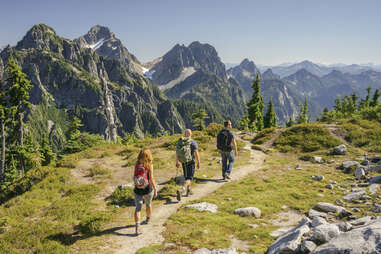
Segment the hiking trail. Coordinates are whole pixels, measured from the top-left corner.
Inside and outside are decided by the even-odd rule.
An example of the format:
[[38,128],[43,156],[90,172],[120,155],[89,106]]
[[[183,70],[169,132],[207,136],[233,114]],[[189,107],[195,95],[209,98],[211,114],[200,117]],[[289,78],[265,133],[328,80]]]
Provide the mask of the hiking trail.
[[[154,244],[161,244],[164,240],[161,233],[165,231],[165,227],[164,225],[168,218],[187,202],[197,200],[202,198],[213,192],[228,182],[211,180],[203,184],[199,184],[192,188],[193,194],[188,197],[182,197],[181,202],[172,202],[168,204],[164,204],[157,207],[153,207],[153,211],[150,223],[147,225],[142,225],[141,228],[142,234],[138,236],[135,236],[135,229],[133,225],[122,227],[114,232],[111,240],[118,246],[113,253],[121,254],[130,253],[134,253],[141,248]],[[243,141],[246,143],[245,150],[250,150],[250,164],[245,166],[237,167],[233,167],[232,174],[232,181],[237,181],[261,168],[263,166],[266,155],[262,152],[251,149],[251,143],[248,141]],[[237,158],[239,161],[239,154]]]

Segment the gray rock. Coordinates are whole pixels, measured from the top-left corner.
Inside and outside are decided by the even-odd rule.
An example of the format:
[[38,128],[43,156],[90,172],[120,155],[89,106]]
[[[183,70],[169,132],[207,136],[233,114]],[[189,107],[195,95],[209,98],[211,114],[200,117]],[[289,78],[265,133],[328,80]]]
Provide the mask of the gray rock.
[[193,252],[193,254],[238,254],[235,248],[222,249],[218,249],[210,250],[206,248],[202,248]]
[[339,222],[337,225],[340,231],[345,232],[350,231],[352,229],[352,225],[348,222]]
[[329,184],[325,186],[325,188],[330,189],[332,190],[334,187],[334,185],[333,184]]
[[332,181],[329,183],[333,184],[337,184],[337,182],[336,181]]
[[371,216],[366,216],[361,218],[348,222],[353,226],[358,226],[368,224],[371,220]]
[[358,208],[352,208],[352,211],[355,212],[360,212],[362,211]]
[[359,180],[365,177],[366,174],[364,168],[360,167],[356,169],[355,174],[356,179]]
[[316,181],[320,181],[324,180],[324,176],[312,176],[312,179]]
[[372,195],[376,194],[379,188],[379,184],[372,184],[370,185],[369,186],[369,191]]
[[378,183],[376,184],[381,184],[381,176],[377,176],[375,177],[374,177],[369,180],[369,184],[373,184]]
[[319,210],[326,212],[340,213],[342,211],[346,209],[340,206],[335,205],[328,203],[322,202],[318,202],[316,206]]
[[303,240],[300,246],[300,251],[303,253],[311,253],[315,248],[316,250],[317,245],[312,241],[307,240]]
[[234,211],[235,214],[239,214],[241,216],[253,216],[260,219],[261,213],[260,209],[259,209],[255,207],[247,207],[245,208],[239,208]]
[[184,208],[193,208],[200,211],[205,211],[215,213],[217,213],[218,207],[217,205],[211,203],[205,202],[200,202],[202,203],[197,203],[189,205],[184,206]]
[[335,202],[337,205],[341,206],[345,204],[343,200],[339,199],[336,199]]
[[343,197],[344,200],[348,202],[354,202],[352,201],[357,200],[359,199],[363,196],[366,195],[366,192],[363,190],[359,191],[356,191],[346,195],[346,196]]
[[323,163],[324,161],[322,157],[317,156],[313,156],[312,159],[313,162],[318,163]]
[[371,253],[373,254],[380,253],[381,249],[381,219],[378,219],[371,222],[367,225],[359,227],[348,232],[341,233],[336,237],[329,241],[328,243],[318,247],[318,248],[313,251],[313,254],[342,254],[346,253],[350,254]]
[[324,243],[329,241],[340,234],[340,231],[337,225],[333,224],[322,224],[312,229],[312,234],[313,238],[320,242]]
[[343,144],[340,145],[335,147],[334,146],[332,153],[330,154],[335,155],[344,155],[346,154],[346,150],[347,150],[345,145]]
[[327,222],[324,218],[316,216],[312,219],[311,225],[312,227],[316,227],[323,224],[327,224]]
[[380,213],[381,211],[381,204],[374,204],[373,203],[372,212],[376,213]]
[[369,183],[358,183],[358,186],[361,187],[368,187],[369,185]]
[[327,214],[326,213],[317,211],[313,209],[310,209],[308,213],[308,217],[312,219],[315,217],[318,217],[327,218]]
[[277,239],[268,249],[266,253],[269,254],[289,253],[293,253],[296,252],[302,240],[302,236],[307,233],[311,231],[308,225],[311,221],[307,218],[303,218],[296,227],[295,227]]
[[303,169],[298,163],[295,168],[297,170],[302,170]]

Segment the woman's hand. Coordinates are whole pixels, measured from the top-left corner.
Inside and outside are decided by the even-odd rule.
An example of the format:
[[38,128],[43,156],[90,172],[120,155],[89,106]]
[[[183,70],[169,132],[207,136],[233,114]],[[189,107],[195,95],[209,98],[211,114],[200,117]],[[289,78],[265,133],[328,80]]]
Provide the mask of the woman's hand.
[[156,198],[157,196],[157,191],[155,187],[154,189],[154,193],[153,198]]

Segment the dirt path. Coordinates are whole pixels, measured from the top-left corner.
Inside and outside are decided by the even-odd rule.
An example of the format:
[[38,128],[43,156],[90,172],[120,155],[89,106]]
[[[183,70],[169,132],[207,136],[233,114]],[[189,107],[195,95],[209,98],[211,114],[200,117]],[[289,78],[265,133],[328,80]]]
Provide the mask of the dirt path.
[[[161,234],[165,229],[164,224],[170,216],[174,213],[185,203],[193,200],[197,200],[202,198],[213,192],[227,183],[223,181],[209,181],[204,184],[200,184],[193,188],[192,190],[194,194],[188,197],[183,197],[180,203],[175,202],[157,207],[153,212],[150,224],[146,225],[142,225],[142,234],[138,236],[135,236],[134,231],[134,227],[122,228],[116,231],[112,240],[120,247],[114,252],[119,254],[134,253],[141,248],[154,244],[160,244],[164,239]],[[249,142],[245,141],[246,145],[245,149],[250,150],[251,153],[250,158],[250,165],[234,168],[233,166],[232,177],[232,181],[236,181],[257,170],[263,166],[265,156],[264,152],[252,150]]]
[[333,136],[339,139],[344,144],[348,146],[349,145],[347,141],[344,138],[345,134],[341,132],[343,131],[340,131],[336,124],[328,124],[324,125],[329,131],[331,134]]

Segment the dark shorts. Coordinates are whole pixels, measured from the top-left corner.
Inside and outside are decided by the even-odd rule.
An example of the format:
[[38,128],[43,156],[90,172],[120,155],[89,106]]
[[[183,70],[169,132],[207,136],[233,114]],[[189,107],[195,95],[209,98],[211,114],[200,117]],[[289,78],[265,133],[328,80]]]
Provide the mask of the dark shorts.
[[185,180],[193,180],[195,169],[195,163],[196,162],[192,161],[187,163],[182,163],[183,171]]

